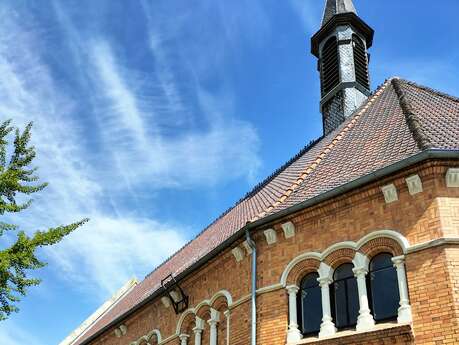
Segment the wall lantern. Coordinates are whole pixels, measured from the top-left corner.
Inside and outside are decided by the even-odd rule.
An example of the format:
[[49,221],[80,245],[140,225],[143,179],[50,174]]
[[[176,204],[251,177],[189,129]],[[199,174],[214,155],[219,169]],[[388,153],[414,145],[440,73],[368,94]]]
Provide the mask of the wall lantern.
[[176,314],[178,314],[184,311],[188,308],[189,298],[184,292],[172,274],[170,274],[165,278],[161,281],[161,285],[165,293],[169,298],[174,309]]

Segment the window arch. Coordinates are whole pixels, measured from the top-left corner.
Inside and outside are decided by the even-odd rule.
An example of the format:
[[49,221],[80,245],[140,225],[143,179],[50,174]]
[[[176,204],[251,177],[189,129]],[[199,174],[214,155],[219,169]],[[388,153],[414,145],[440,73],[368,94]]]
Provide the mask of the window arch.
[[318,281],[319,275],[317,272],[306,275],[302,280],[300,286],[300,292],[298,295],[298,302],[300,313],[299,318],[302,335],[319,334],[322,318],[322,310],[321,289]]
[[331,91],[335,87],[339,84],[340,80],[339,63],[338,46],[336,37],[331,37],[324,45],[322,49],[321,56],[321,76],[322,96],[324,96]]
[[353,34],[352,38],[353,52],[355,69],[356,77],[356,81],[364,87],[369,90],[370,88],[369,82],[368,63],[368,59],[365,46],[363,42],[357,35]]
[[353,272],[353,265],[350,263],[344,263],[335,270],[333,277],[332,292],[332,316],[335,321],[335,324],[338,329],[344,329],[352,327],[356,325],[359,312],[359,302],[357,282]]
[[392,254],[386,253],[381,253],[372,258],[370,265],[370,271],[368,277],[368,285],[370,293],[370,307],[376,322],[386,321],[390,320],[397,319],[400,297],[398,283],[397,272],[392,262]]

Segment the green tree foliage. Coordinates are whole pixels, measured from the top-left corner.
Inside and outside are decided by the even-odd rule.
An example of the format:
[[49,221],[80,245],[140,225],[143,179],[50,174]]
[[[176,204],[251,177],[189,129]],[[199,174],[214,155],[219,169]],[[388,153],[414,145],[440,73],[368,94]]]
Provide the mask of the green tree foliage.
[[[45,264],[36,257],[36,250],[41,247],[55,244],[87,221],[85,219],[77,223],[48,229],[44,231],[37,230],[30,236],[13,224],[0,221],[0,238],[11,232],[15,232],[14,244],[9,241],[1,241],[0,243],[10,243],[0,248],[0,320],[4,320],[13,312],[18,311],[17,304],[21,296],[25,296],[28,287],[38,285],[41,280],[28,277],[32,270],[42,268]],[[31,195],[44,189],[48,184],[39,182],[39,178],[36,174],[37,169],[31,166],[36,155],[35,148],[30,143],[32,124],[28,124],[22,132],[12,126],[10,120],[0,124],[0,215],[4,216],[8,214],[21,212],[30,206],[32,202]],[[22,203],[19,199],[25,199]]]

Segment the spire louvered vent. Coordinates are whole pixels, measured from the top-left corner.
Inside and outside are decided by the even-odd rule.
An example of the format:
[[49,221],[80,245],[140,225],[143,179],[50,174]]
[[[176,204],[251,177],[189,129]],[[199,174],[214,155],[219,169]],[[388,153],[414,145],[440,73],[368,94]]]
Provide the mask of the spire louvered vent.
[[332,89],[338,85],[340,81],[337,40],[336,37],[331,37],[325,44],[322,50],[321,62],[322,96],[328,94]]
[[368,60],[366,50],[364,44],[358,36],[354,34],[352,39],[353,41],[353,50],[355,70],[356,77],[356,81],[368,90],[370,89],[369,81],[368,64]]

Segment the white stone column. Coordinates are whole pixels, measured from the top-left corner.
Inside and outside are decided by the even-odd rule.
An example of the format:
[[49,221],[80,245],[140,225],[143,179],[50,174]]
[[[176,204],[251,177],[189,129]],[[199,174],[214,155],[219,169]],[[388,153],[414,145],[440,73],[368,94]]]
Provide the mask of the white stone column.
[[217,310],[213,309],[211,309],[211,316],[210,320],[207,321],[210,326],[210,345],[217,345],[217,338],[218,336],[217,325],[220,320],[220,314]]
[[356,327],[357,331],[366,331],[374,328],[375,322],[370,310],[369,305],[367,288],[366,283],[366,275],[368,274],[369,260],[363,253],[357,252],[355,256],[353,261],[354,267],[353,271],[356,278],[358,287],[359,303],[359,314]]
[[230,310],[226,310],[224,313],[226,320],[226,344],[229,345],[230,345],[230,320],[231,312]]
[[204,320],[198,317],[196,317],[196,325],[193,329],[193,330],[195,337],[195,342],[194,340],[195,345],[201,345],[202,341],[202,333],[204,329]]
[[330,295],[330,291],[329,286],[332,282],[331,275],[332,277],[332,271],[331,267],[324,263],[321,263],[318,271],[319,275],[318,281],[321,287],[322,309],[323,316],[319,334],[319,338],[330,336],[336,333],[337,330],[331,316]]
[[287,338],[287,342],[294,342],[298,341],[302,339],[302,335],[298,327],[297,308],[297,295],[299,290],[298,286],[294,285],[287,286],[287,290],[289,297],[289,322]]
[[400,306],[398,310],[398,323],[404,324],[405,323],[412,323],[412,312],[411,307],[409,301],[407,281],[406,277],[405,264],[405,257],[403,256],[393,257],[392,260],[396,269],[397,273],[398,282],[400,298],[400,303],[399,301]]
[[188,341],[189,335],[185,334],[181,334],[179,337],[180,341],[181,341],[181,345],[187,345],[188,343]]

